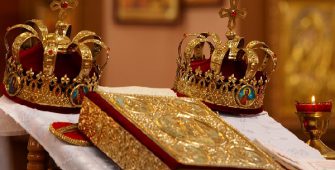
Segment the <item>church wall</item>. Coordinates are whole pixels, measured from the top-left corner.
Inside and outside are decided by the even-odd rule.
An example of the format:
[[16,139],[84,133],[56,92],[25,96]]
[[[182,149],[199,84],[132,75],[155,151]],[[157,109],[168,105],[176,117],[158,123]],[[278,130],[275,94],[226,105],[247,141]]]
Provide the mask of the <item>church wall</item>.
[[161,87],[172,87],[175,76],[177,51],[178,45],[184,33],[199,32],[207,32],[207,31],[219,33],[223,39],[226,31],[226,21],[219,18],[218,12],[220,7],[186,8],[181,11],[183,16],[179,23],[172,25],[122,25],[118,24],[113,20],[112,11],[113,7],[112,1],[108,0],[103,0],[103,28],[103,37],[111,49],[111,59],[104,73],[102,85],[111,86],[138,86]]

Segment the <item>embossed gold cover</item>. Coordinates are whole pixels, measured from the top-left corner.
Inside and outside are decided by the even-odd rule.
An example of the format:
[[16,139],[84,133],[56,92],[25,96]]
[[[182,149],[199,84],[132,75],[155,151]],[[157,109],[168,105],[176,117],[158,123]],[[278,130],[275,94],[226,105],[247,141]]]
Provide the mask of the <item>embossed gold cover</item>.
[[114,160],[122,169],[197,169],[201,168],[210,169],[227,169],[231,168],[252,169],[278,169],[282,168],[266,154],[255,146],[242,135],[224,121],[201,102],[195,99],[186,98],[164,97],[102,93],[90,93],[85,97],[79,120],[79,128],[85,135],[89,137],[92,143]]

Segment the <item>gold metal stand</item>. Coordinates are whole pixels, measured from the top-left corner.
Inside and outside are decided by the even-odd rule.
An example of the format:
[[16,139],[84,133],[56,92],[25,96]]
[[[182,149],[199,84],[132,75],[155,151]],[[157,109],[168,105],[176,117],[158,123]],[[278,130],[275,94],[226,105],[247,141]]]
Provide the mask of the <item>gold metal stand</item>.
[[329,120],[332,113],[330,112],[297,112],[301,125],[303,131],[308,135],[309,139],[306,143],[310,146],[316,149],[327,159],[335,159],[335,151],[330,148],[323,143],[320,138],[327,130],[329,124]]

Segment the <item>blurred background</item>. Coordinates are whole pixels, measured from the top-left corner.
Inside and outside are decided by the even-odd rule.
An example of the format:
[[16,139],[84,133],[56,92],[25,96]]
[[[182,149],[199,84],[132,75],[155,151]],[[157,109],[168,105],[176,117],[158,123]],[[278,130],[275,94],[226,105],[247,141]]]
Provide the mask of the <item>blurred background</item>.
[[[184,33],[205,32],[217,32],[224,41],[225,37],[227,19],[221,19],[218,14],[221,7],[229,5],[227,0],[96,0],[80,0],[79,6],[68,19],[73,27],[73,35],[83,29],[97,32],[111,49],[111,59],[104,71],[101,86],[139,86],[171,88],[174,81],[176,68],[177,48]],[[240,0],[240,7],[245,8],[248,13],[246,18],[238,21],[236,30],[240,36],[245,37],[246,41],[257,40],[266,42],[277,55],[279,64],[278,69],[273,76],[266,91],[265,108],[274,118],[302,139],[306,139],[301,130],[299,121],[295,113],[295,101],[309,101],[311,96],[315,95],[317,101],[323,101],[335,98],[335,35],[335,2],[331,0]],[[46,25],[52,30],[57,17],[56,13],[50,11],[49,6],[50,0],[10,0],[2,3],[0,7],[0,36],[3,37],[7,27],[34,18],[43,19]],[[8,147],[11,148],[13,160],[21,162],[25,162],[25,137],[9,137]],[[323,139],[327,145],[335,149],[335,120],[332,116],[329,129]],[[4,57],[5,51],[3,41],[0,41],[0,79],[2,79],[3,71],[5,64]],[[24,169],[21,164],[11,163],[12,169]],[[20,160],[18,155],[24,155]]]

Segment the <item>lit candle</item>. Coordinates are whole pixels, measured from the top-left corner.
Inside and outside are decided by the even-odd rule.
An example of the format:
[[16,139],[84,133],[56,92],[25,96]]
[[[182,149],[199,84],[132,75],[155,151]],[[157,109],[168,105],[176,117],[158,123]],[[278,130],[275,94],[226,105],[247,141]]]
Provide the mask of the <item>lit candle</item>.
[[311,103],[301,103],[297,102],[296,104],[296,108],[298,112],[331,112],[332,108],[332,101],[322,102],[316,102],[315,97],[316,96],[312,96],[311,99]]
[[315,113],[315,98],[314,94],[311,98],[312,105],[312,109]]
[[315,104],[315,97],[314,94],[311,98],[312,104]]

